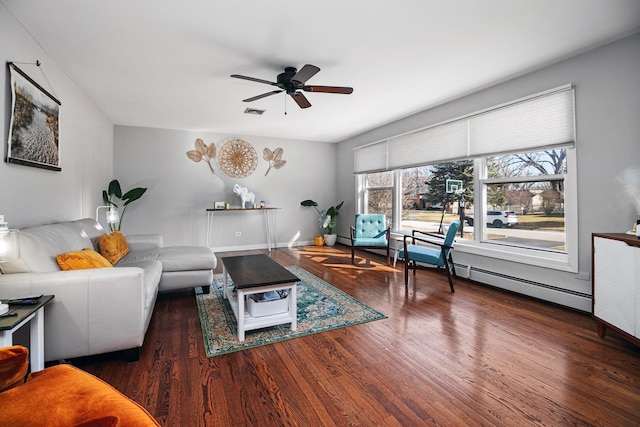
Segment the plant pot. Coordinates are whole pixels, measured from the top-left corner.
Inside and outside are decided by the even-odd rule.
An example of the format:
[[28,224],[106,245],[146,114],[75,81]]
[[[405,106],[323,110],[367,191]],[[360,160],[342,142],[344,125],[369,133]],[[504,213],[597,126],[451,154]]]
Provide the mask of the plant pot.
[[324,241],[327,246],[334,246],[336,242],[337,236],[336,234],[324,234]]
[[318,235],[314,237],[314,244],[317,246],[323,246],[324,244],[324,240],[322,236]]

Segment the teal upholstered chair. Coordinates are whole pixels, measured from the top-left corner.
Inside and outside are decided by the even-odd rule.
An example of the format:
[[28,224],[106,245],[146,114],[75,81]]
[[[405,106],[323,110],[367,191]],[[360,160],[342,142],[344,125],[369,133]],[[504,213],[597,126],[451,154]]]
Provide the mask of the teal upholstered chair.
[[355,219],[355,226],[351,226],[351,256],[352,264],[355,264],[354,259],[355,248],[369,248],[386,249],[387,264],[390,263],[389,253],[390,235],[390,229],[386,224],[386,218],[384,214],[356,214]]
[[400,259],[404,259],[404,272],[405,286],[408,286],[408,274],[409,270],[413,270],[414,276],[417,269],[421,269],[434,268],[425,266],[425,264],[445,269],[447,273],[451,291],[454,292],[453,277],[456,277],[451,251],[453,247],[455,237],[460,225],[460,220],[454,220],[450,224],[446,234],[442,235],[422,232],[418,230],[413,230],[411,235],[404,236],[404,247],[399,251],[398,256]]

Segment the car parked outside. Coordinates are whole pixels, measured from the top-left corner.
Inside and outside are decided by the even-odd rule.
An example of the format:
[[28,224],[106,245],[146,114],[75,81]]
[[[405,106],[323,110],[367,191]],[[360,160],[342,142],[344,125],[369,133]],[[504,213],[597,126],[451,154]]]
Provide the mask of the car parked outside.
[[[492,210],[486,212],[486,222],[488,226],[492,226],[497,228],[501,228],[505,226],[514,226],[519,224],[519,220],[517,214],[512,211],[500,211]],[[469,226],[473,226],[474,222],[474,215],[465,216],[465,220]]]

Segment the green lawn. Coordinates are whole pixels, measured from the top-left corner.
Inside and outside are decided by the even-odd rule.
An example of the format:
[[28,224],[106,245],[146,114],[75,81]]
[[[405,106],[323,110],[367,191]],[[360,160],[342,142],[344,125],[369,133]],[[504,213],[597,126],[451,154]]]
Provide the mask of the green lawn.
[[546,215],[539,213],[534,214],[518,215],[519,221],[519,228],[528,229],[537,229],[548,230],[563,231],[565,226],[564,217],[555,215]]

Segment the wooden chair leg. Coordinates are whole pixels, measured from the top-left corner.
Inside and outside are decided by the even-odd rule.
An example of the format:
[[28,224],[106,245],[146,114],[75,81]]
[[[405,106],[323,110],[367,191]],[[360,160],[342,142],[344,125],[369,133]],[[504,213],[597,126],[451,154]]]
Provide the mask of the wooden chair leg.
[[454,293],[455,291],[453,281],[451,275],[451,273],[448,268],[447,271],[447,273],[450,286],[451,292]]
[[[453,294],[455,291],[452,276],[451,267],[454,265],[449,263],[447,259],[448,258],[444,258],[444,266],[446,270],[451,291]],[[455,275],[455,271],[453,274]]]
[[457,278],[457,275],[455,270],[455,266],[450,252],[449,255],[449,262],[452,268],[453,277],[456,278]]
[[409,264],[409,260],[408,260],[405,255],[404,266],[404,279],[405,287],[409,286],[408,285],[408,278]]
[[352,265],[355,265],[354,256],[354,247],[352,244],[351,249],[351,259]]

